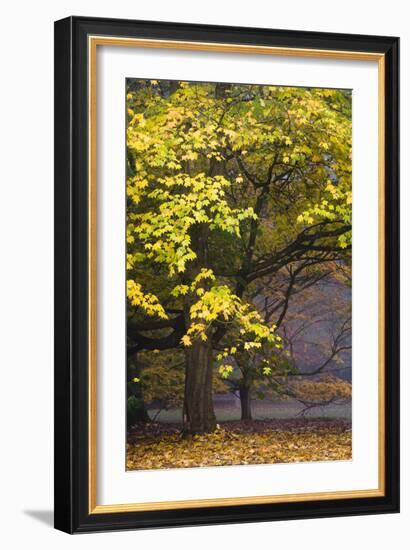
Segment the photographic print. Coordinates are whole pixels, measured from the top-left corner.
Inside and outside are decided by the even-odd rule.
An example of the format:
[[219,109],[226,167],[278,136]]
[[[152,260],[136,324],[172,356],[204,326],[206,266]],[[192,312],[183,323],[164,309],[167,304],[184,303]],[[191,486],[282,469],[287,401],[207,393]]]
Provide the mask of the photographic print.
[[399,39],[394,37],[80,17],[68,17],[55,23],[55,427],[55,528],[71,533],[391,513],[399,510]]
[[352,234],[352,94],[350,89],[315,88],[128,78],[126,82],[126,127],[127,199],[126,214],[127,330],[127,470],[139,470],[352,460],[351,262]]

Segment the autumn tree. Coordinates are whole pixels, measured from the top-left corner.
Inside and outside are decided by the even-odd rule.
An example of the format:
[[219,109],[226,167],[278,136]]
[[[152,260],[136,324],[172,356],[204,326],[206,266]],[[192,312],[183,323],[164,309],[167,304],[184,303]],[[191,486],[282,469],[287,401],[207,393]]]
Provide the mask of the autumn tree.
[[331,376],[329,368],[334,375],[334,365],[342,362],[351,349],[351,331],[350,290],[346,283],[345,272],[339,272],[338,266],[330,262],[308,269],[303,263],[288,266],[274,277],[265,278],[257,288],[258,307],[265,323],[271,324],[273,320],[277,333],[282,336],[281,345],[271,347],[264,345],[261,349],[242,351],[232,356],[220,354],[221,362],[218,374],[240,400],[242,420],[252,420],[251,400],[269,397],[292,397],[304,405],[307,410],[332,404],[339,398],[341,389],[348,395],[350,384],[341,382],[338,376]]
[[293,373],[281,383],[285,394],[299,401],[303,405],[302,414],[318,407],[324,407],[334,404],[341,404],[351,399],[351,291],[340,281],[340,273],[332,273],[332,277],[316,287],[311,288],[303,298],[303,304],[299,301],[289,316],[288,321],[283,330],[283,338]]
[[281,345],[274,323],[264,321],[256,296],[259,282],[268,276],[274,276],[287,266],[306,261],[306,267],[330,261],[349,262],[351,223],[351,104],[349,91],[289,88],[267,86],[145,81],[130,80],[128,84],[127,172],[127,237],[128,351],[130,357],[143,350],[182,348],[185,356],[184,426],[185,433],[201,433],[214,430],[216,424],[212,401],[213,360],[216,354],[232,357],[242,352]]
[[142,352],[133,356],[128,361],[127,400],[127,410],[128,425],[131,426],[137,422],[146,422],[151,420],[146,404],[155,402],[158,409],[156,415],[166,409],[179,407],[183,404],[184,386],[184,370],[185,364],[182,350],[156,350],[152,352]]

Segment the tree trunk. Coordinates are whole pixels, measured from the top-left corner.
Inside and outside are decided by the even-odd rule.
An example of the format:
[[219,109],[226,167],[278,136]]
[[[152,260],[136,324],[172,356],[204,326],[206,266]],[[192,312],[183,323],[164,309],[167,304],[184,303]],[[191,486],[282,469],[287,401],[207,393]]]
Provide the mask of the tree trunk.
[[150,418],[145,403],[141,383],[134,383],[132,379],[141,377],[142,368],[137,358],[137,354],[135,352],[133,359],[128,361],[127,372],[127,377],[128,381],[127,388],[127,426],[129,427],[138,422],[149,422]]
[[[212,345],[212,338],[209,332],[206,342],[197,337],[193,338],[192,345],[185,347],[186,363],[185,390],[184,399],[184,424],[183,431],[184,435],[200,434],[213,432],[216,428],[216,419],[213,406],[212,380],[213,376]],[[201,223],[191,227],[191,245],[196,254],[196,259],[191,266],[188,274],[192,280],[200,273],[201,269],[208,267],[208,245],[209,225]],[[187,332],[192,322],[190,314],[190,309],[192,305],[192,298],[189,297],[184,305],[185,325]],[[198,285],[205,290],[207,283],[203,281]]]
[[184,410],[184,426],[183,431],[184,435],[190,435],[208,433],[213,432],[216,428],[216,419],[213,406],[212,393],[212,346],[209,340],[205,342],[197,340],[193,342],[191,346],[186,349],[186,368]]
[[149,422],[150,420],[143,397],[136,397],[136,400],[134,401],[135,405],[131,410],[128,410],[127,419],[127,423],[128,427],[132,426],[138,422]]
[[245,385],[241,385],[239,391],[240,395],[241,411],[241,420],[252,420],[251,401],[250,394],[250,390],[249,386]]

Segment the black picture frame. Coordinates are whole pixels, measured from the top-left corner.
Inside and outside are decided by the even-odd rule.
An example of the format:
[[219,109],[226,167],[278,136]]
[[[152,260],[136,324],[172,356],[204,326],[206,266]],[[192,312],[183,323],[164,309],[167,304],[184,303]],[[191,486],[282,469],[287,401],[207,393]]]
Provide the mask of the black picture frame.
[[[369,36],[157,22],[105,19],[86,17],[69,17],[55,23],[55,417],[55,528],[70,533],[179,526],[314,518],[366,514],[394,513],[399,511],[399,39],[394,37]],[[88,226],[89,221],[88,164],[88,60],[87,39],[91,35],[265,46],[352,52],[374,52],[382,54],[385,60],[385,244],[385,408],[385,495],[379,497],[326,500],[147,511],[128,511],[92,514],[89,510],[89,378],[88,374],[89,259]]]

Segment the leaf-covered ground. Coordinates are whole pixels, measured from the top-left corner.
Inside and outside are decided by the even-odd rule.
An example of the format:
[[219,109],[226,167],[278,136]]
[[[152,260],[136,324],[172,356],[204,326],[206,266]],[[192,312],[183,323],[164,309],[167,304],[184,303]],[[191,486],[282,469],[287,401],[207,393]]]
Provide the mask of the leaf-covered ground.
[[180,437],[180,426],[167,424],[151,423],[135,426],[128,436],[127,453],[127,470],[190,467],[198,467],[319,461],[351,460],[352,456],[351,443],[351,422],[340,420],[297,419],[289,420],[278,420],[222,423],[215,433],[184,439]]

